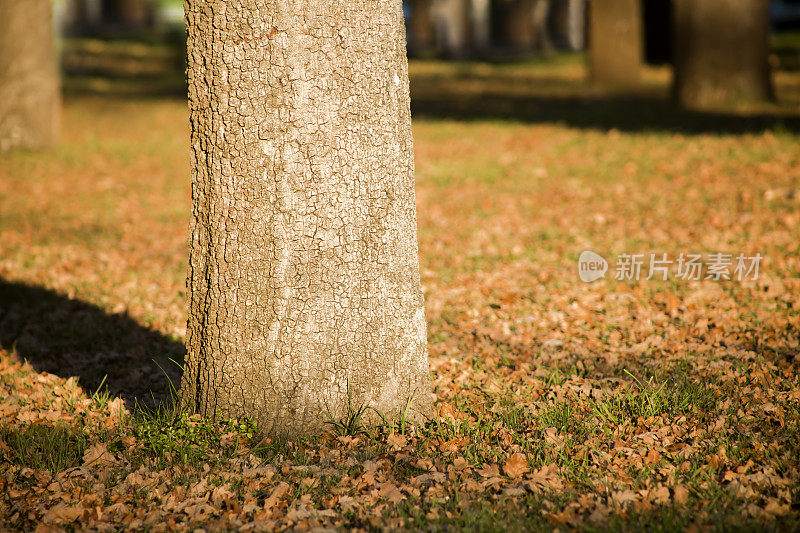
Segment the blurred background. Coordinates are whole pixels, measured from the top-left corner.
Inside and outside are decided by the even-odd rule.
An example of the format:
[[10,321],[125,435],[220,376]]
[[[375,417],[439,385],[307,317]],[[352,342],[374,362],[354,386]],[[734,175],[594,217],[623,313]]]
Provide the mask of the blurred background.
[[[741,93],[733,96],[721,94],[719,87],[710,98],[724,104],[734,101],[771,101],[776,95],[768,69],[779,72],[800,70],[800,0],[771,0],[766,11],[761,0],[741,2],[742,9],[726,9],[726,1],[700,2],[705,8],[681,7],[691,2],[662,0],[404,0],[403,10],[406,21],[409,56],[416,61],[410,74],[422,109],[427,110],[432,91],[453,89],[444,79],[453,67],[460,71],[460,86],[467,79],[495,87],[509,80],[486,80],[489,70],[469,69],[469,62],[491,65],[549,64],[555,67],[545,84],[563,83],[560,89],[568,95],[570,82],[592,81],[601,84],[641,89],[640,94],[652,94],[652,89],[671,87],[674,98],[678,98],[671,76],[674,65],[683,66],[687,76],[731,77],[744,63],[762,77],[760,89],[740,86],[757,82],[745,81],[729,90]],[[60,39],[65,91],[70,92],[182,94],[185,38],[181,0],[55,0],[55,27]],[[695,53],[679,44],[699,41],[698,33],[727,56],[734,47],[740,50],[734,66],[713,57],[686,59]],[[708,96],[696,94],[682,98],[688,107],[709,107]],[[463,104],[473,112],[498,112],[494,109],[476,108],[470,100]],[[510,112],[519,112],[518,101],[507,103]],[[458,102],[451,102],[446,112],[459,112]],[[456,62],[448,68],[443,62]],[[799,102],[790,94],[792,104]]]

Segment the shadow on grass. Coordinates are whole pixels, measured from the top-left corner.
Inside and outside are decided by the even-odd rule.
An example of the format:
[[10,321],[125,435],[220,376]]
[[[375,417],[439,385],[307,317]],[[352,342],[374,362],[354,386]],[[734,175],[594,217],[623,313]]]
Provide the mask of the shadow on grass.
[[471,94],[460,94],[450,91],[421,90],[412,99],[412,113],[415,118],[444,118],[458,120],[504,120],[545,123],[560,123],[579,128],[606,130],[615,129],[628,132],[655,132],[732,134],[755,133],[767,130],[781,130],[796,133],[800,132],[800,116],[775,113],[736,114],[732,113],[690,111],[679,108],[664,97],[637,94],[621,95],[520,95],[494,91]]
[[177,388],[182,373],[177,363],[183,365],[185,349],[182,343],[143,326],[125,314],[111,314],[94,305],[67,297],[50,290],[0,279],[0,346],[26,360],[38,371],[44,371],[64,377],[76,376],[85,392],[91,394],[102,385],[111,393],[124,398],[127,402],[154,407],[170,400],[171,382]]

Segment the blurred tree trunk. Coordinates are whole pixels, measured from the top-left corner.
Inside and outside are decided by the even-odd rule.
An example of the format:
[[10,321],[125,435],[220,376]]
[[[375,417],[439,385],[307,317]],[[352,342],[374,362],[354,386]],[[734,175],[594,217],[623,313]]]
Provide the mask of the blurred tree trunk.
[[398,0],[365,3],[348,0],[310,0],[293,2],[253,0],[224,3],[187,0],[188,76],[191,133],[193,214],[189,277],[188,357],[180,392],[184,407],[212,417],[250,417],[262,433],[291,435],[321,433],[330,419],[340,420],[362,406],[374,407],[363,413],[365,422],[377,422],[376,409],[389,418],[398,417],[409,404],[408,416],[419,421],[431,411],[425,316],[418,267],[408,76],[402,14]]
[[489,50],[491,43],[491,0],[471,0],[469,8],[470,12],[471,34],[472,48],[474,52],[485,53]]
[[104,14],[107,22],[129,28],[139,28],[147,26],[151,22],[153,5],[151,0],[104,0]]
[[433,10],[436,23],[440,49],[446,57],[461,59],[468,57],[472,51],[470,40],[471,35],[470,28],[470,0],[432,0],[434,3]]
[[643,51],[642,25],[640,0],[592,0],[589,5],[589,68],[593,81],[600,83],[621,84],[634,84],[639,82]]
[[772,100],[774,95],[768,59],[769,49],[769,5],[767,0],[674,0],[674,96],[679,103],[689,108],[708,108],[744,102]]
[[436,27],[432,9],[433,5],[432,0],[408,0],[409,15],[406,28],[409,53],[414,56],[426,56],[434,53],[436,49]]
[[585,29],[586,25],[585,14],[585,0],[553,0],[550,4],[550,24],[552,28],[551,35],[553,39],[558,45],[573,51],[582,50],[585,45]]
[[67,30],[80,32],[81,30],[97,28],[102,22],[102,18],[103,6],[101,0],[66,0],[64,3],[64,26]]
[[0,0],[0,150],[19,148],[40,148],[52,145],[57,141],[60,108],[60,92],[53,24],[52,0]]
[[506,37],[511,48],[521,51],[530,51],[534,46],[533,9],[534,0],[506,0],[506,6],[505,29]]
[[536,0],[495,0],[494,10],[496,38],[496,43],[501,46],[517,52],[526,52],[534,49],[536,40],[534,22],[534,5]]

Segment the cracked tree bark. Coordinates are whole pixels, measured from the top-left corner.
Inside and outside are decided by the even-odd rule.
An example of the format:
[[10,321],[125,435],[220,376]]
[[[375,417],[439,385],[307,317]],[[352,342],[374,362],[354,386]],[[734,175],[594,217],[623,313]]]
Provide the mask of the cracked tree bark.
[[0,151],[20,148],[33,149],[48,147],[56,142],[58,134],[60,104],[59,79],[53,29],[52,0],[0,0]]
[[379,415],[398,418],[408,405],[408,417],[421,422],[431,411],[425,316],[418,269],[409,86],[400,0],[239,0],[235,2],[188,0],[186,8],[192,161],[193,210],[190,245],[188,355],[180,392],[184,407],[210,417],[250,417],[264,434],[305,435],[324,431],[327,422],[344,418],[350,409],[368,405],[365,422],[377,422]]

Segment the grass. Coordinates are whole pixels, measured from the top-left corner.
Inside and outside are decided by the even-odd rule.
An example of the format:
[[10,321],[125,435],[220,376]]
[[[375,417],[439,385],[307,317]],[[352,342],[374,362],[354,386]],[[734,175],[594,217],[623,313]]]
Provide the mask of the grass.
[[35,425],[19,429],[8,427],[0,427],[0,441],[4,442],[8,448],[7,461],[13,464],[55,473],[80,465],[88,442],[88,435],[65,425]]
[[[369,406],[357,405],[331,419],[331,434],[311,440],[259,439],[248,421],[211,422],[175,414],[170,383],[178,383],[185,331],[186,222],[189,216],[187,111],[180,98],[155,98],[123,72],[105,85],[87,81],[87,73],[67,80],[62,143],[50,153],[11,153],[0,160],[0,393],[2,487],[15,496],[0,504],[0,518],[10,528],[31,529],[40,521],[77,529],[93,527],[90,509],[99,506],[114,528],[144,529],[173,520],[175,529],[232,528],[259,522],[267,530],[324,526],[371,529],[565,530],[796,529],[800,499],[800,410],[797,333],[800,325],[797,198],[787,193],[800,188],[800,77],[787,69],[775,74],[782,103],[708,113],[678,111],[667,102],[668,71],[648,68],[636,94],[588,85],[579,57],[563,56],[556,62],[526,61],[511,64],[411,62],[420,254],[427,309],[430,358],[439,417],[420,427],[402,417],[368,428]],[[621,253],[760,253],[766,258],[756,282],[618,281],[612,277],[586,285],[577,279],[576,259],[587,248],[613,261]],[[159,43],[151,65],[142,54],[119,67],[150,72],[169,67],[169,55]],[[71,54],[91,54],[96,66],[133,52],[76,43]],[[90,446],[103,446],[116,460],[109,467],[83,465]],[[48,513],[62,504],[84,508],[72,523]],[[505,466],[513,454],[525,455],[527,473],[510,476]],[[181,503],[206,501],[210,510]],[[121,398],[133,409],[120,414]]]

